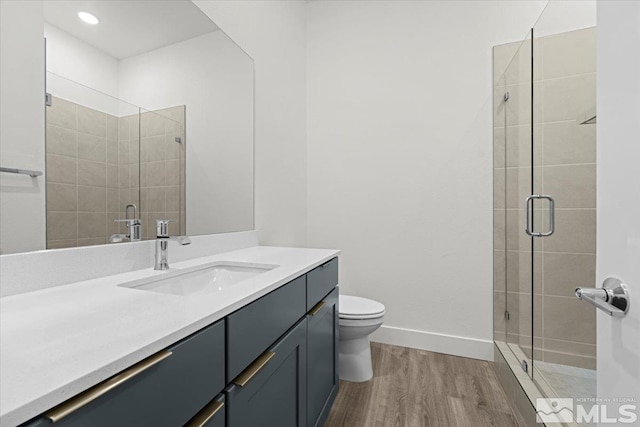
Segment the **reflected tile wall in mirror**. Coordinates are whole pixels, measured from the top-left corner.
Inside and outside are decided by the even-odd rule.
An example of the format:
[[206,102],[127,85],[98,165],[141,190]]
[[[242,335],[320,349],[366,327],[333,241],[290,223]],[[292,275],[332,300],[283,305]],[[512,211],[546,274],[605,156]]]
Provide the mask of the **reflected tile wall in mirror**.
[[119,117],[54,96],[52,106],[47,108],[47,249],[110,243],[110,236],[128,233],[124,223],[126,205],[133,204],[137,205],[138,218],[142,219],[142,235],[144,239],[155,239],[155,220],[170,219],[170,235],[186,234],[185,209],[185,159],[186,135],[184,130],[186,107],[181,106]]
[[[46,193],[47,249],[103,244],[108,243],[112,234],[126,232],[121,224],[115,221],[123,218],[125,206],[130,203],[139,203],[139,174],[136,161],[130,153],[139,151],[139,138],[136,124],[137,116],[131,116],[127,122],[113,115],[54,96],[46,111]],[[123,126],[128,127],[124,133]]]
[[140,180],[141,212],[143,224],[143,236],[146,240],[155,238],[155,220],[160,219],[168,219],[174,221],[169,224],[169,231],[171,235],[186,234],[185,209],[184,199],[185,187],[185,151],[186,147],[185,122],[185,105],[149,112],[143,112],[140,117],[141,144],[140,149]]

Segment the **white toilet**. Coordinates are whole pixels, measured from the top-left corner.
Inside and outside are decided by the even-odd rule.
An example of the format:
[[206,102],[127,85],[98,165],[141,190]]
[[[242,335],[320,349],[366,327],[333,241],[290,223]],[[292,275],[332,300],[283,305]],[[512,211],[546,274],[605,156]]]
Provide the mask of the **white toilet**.
[[385,312],[385,306],[379,302],[365,298],[345,295],[339,295],[339,377],[343,380],[357,382],[369,381],[373,375],[370,346],[368,336],[382,325]]

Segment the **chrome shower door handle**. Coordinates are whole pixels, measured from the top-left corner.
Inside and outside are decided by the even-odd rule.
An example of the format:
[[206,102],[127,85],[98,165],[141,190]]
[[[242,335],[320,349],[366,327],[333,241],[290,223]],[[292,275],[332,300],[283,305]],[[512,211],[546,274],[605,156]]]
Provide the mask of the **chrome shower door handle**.
[[[526,198],[525,203],[525,233],[532,237],[546,237],[550,236],[554,233],[555,229],[555,201],[551,196],[547,195],[531,195]],[[532,207],[533,199],[545,199],[549,201],[549,229],[545,232],[536,232],[532,231],[529,227],[530,223],[530,211]]]
[[531,203],[535,197],[534,195],[531,195],[526,198],[525,203],[525,233],[530,236],[533,237],[537,234],[529,230],[530,219],[530,207]]
[[555,201],[551,196],[547,195],[540,195],[539,198],[542,199],[547,199],[549,203],[548,219],[549,223],[549,229],[545,232],[540,234],[541,237],[545,237],[550,236],[554,233],[555,229]]

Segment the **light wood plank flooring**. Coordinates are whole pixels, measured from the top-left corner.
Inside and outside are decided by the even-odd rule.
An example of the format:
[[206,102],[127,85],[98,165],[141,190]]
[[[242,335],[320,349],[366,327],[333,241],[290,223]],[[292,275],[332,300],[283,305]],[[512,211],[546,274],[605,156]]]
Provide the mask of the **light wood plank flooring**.
[[325,427],[354,427],[395,426],[399,427],[438,426],[472,427],[493,426],[503,427],[524,426],[522,420],[511,408],[491,363],[472,359],[376,343],[372,343],[374,378],[365,383],[340,382],[340,389]]

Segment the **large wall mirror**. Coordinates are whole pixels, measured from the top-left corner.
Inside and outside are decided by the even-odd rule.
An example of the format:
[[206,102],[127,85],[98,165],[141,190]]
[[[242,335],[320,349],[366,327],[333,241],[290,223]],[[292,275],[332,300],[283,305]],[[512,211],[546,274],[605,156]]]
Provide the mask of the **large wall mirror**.
[[[46,229],[43,241],[46,249],[127,242],[155,238],[155,219],[171,219],[170,234],[196,235],[249,230],[254,229],[254,143],[253,138],[254,72],[252,59],[190,1],[66,1],[44,1],[44,25],[46,94],[44,145],[45,167],[39,185],[44,188]],[[14,249],[9,235],[0,237],[3,253],[42,249],[38,247]],[[8,220],[20,223],[21,218],[3,218],[5,226]],[[1,191],[17,191],[3,184]],[[17,165],[1,164],[6,168],[21,168]]]

